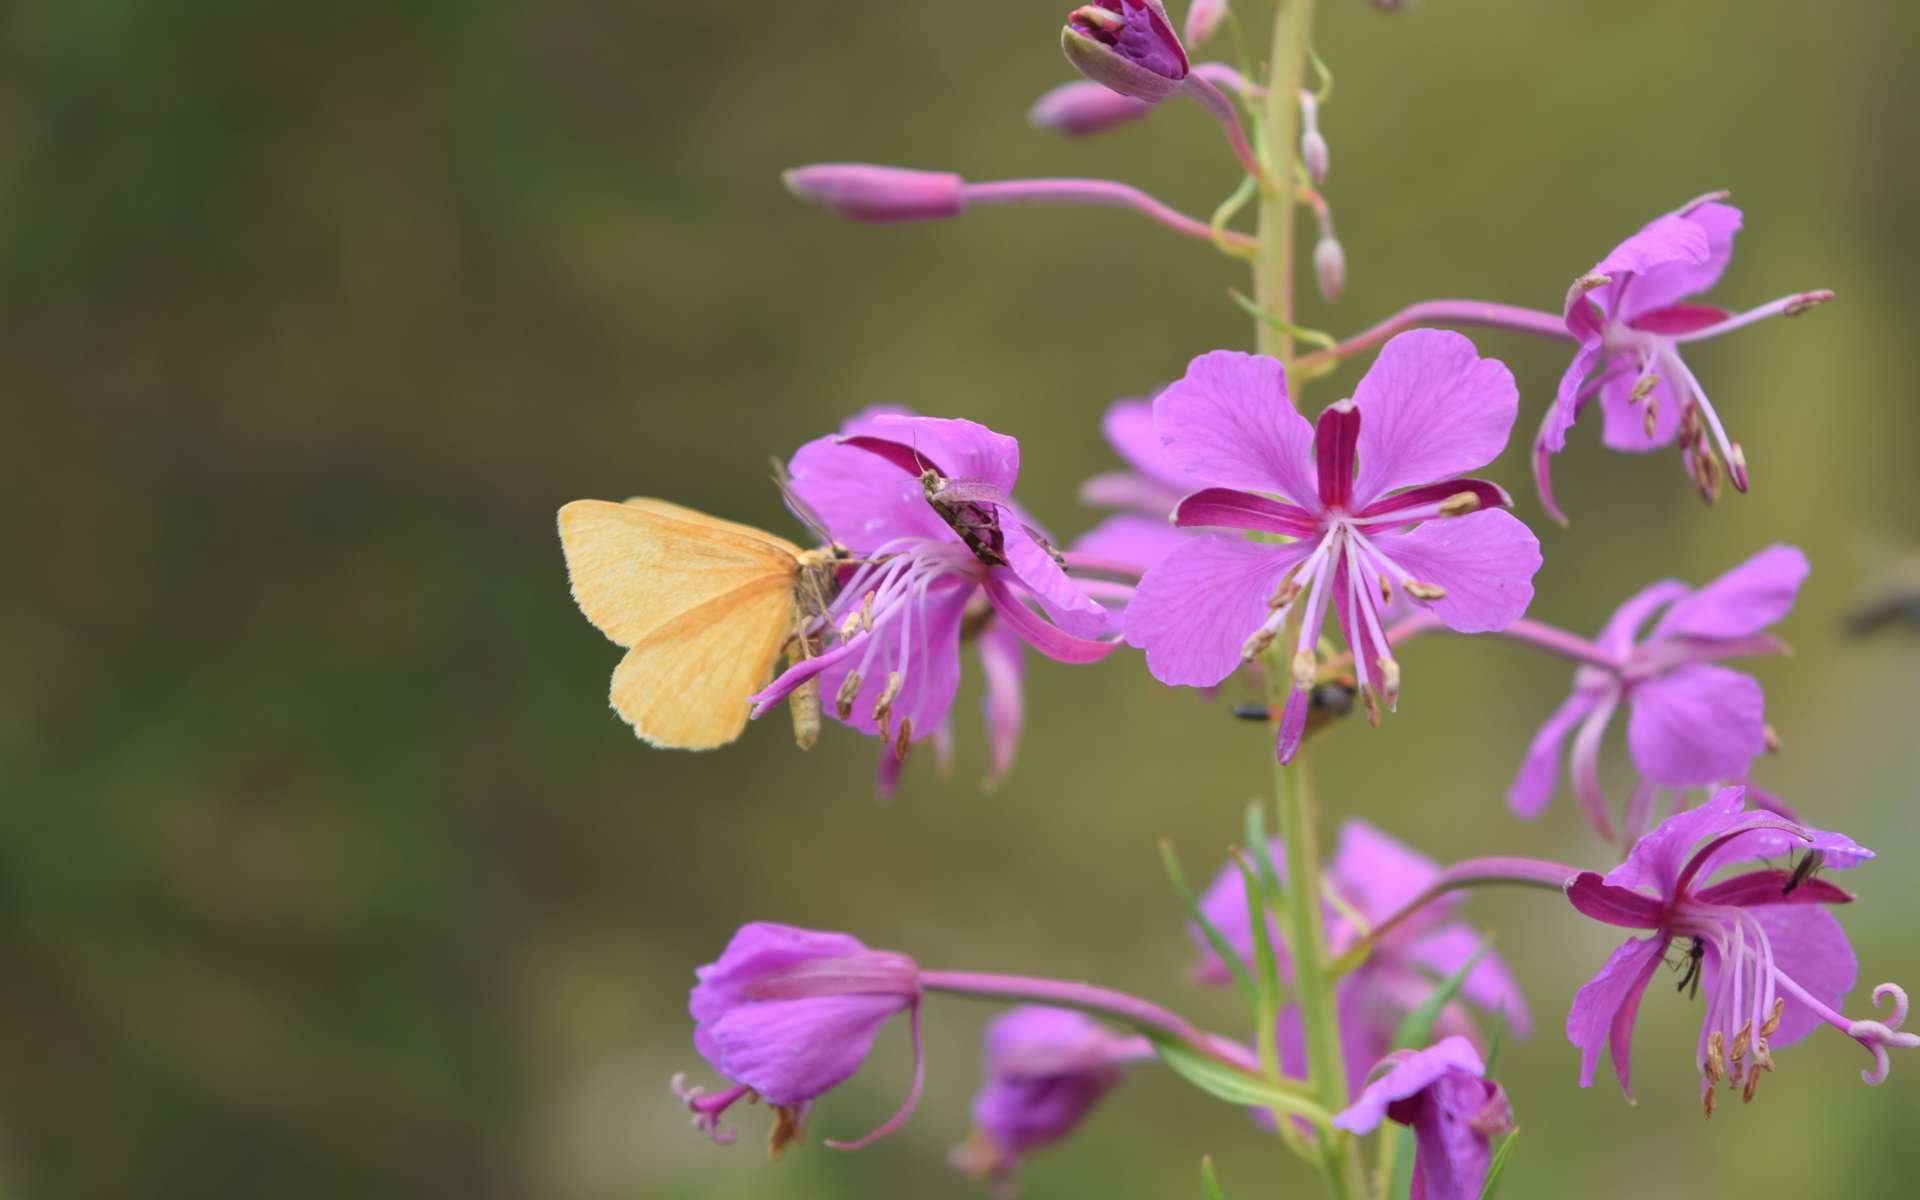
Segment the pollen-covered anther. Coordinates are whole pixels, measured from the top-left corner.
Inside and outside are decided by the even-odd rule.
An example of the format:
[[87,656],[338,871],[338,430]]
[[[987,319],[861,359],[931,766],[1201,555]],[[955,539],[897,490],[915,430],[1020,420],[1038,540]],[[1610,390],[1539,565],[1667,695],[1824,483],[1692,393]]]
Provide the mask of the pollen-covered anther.
[[1763,728],[1765,743],[1765,748],[1768,753],[1777,754],[1782,752],[1784,747],[1783,742],[1775,728],[1769,722]]
[[775,1120],[769,1131],[768,1148],[770,1158],[777,1160],[789,1145],[799,1143],[803,1137],[803,1116],[798,1108],[774,1106]]
[[1302,589],[1299,583],[1292,579],[1287,579],[1276,591],[1268,601],[1268,607],[1270,611],[1276,611],[1293,603],[1301,593]]
[[873,714],[875,722],[879,726],[882,739],[887,739],[889,732],[889,725],[892,707],[902,690],[903,680],[901,673],[897,671],[890,671],[887,678],[887,684],[875,704]]
[[1243,661],[1250,662],[1264,654],[1276,639],[1277,631],[1263,627],[1250,636],[1243,645],[1241,653]]
[[[1440,505],[1438,510],[1441,517],[1459,517],[1481,509],[1481,500],[1478,494],[1472,491],[1462,491],[1449,496]],[[1386,580],[1382,578],[1383,594],[1386,589]]]
[[1432,602],[1445,599],[1447,592],[1443,586],[1437,584],[1414,581],[1407,581],[1402,584],[1403,590],[1410,596],[1418,600]]
[[1654,372],[1647,372],[1638,378],[1629,394],[1628,404],[1636,404],[1648,397],[1657,385],[1659,380],[1658,374]]
[[1313,686],[1317,673],[1317,659],[1314,651],[1310,648],[1303,648],[1297,652],[1292,661],[1293,678],[1295,685],[1303,689],[1309,689]]
[[1728,1054],[1730,1069],[1730,1082],[1736,1084],[1742,1080],[1744,1070],[1743,1063],[1752,1042],[1752,1025],[1750,1021],[1735,1037]]
[[906,760],[911,744],[913,727],[912,718],[904,718],[900,723],[897,737],[894,744],[894,751],[896,759],[902,762]]
[[1751,1103],[1755,1096],[1759,1079],[1761,1075],[1761,1064],[1757,1061],[1749,1073],[1742,1091],[1742,1097],[1743,1103]]
[[1714,1113],[1717,1103],[1717,1090],[1710,1084],[1703,1092],[1703,1106],[1705,1119],[1710,1119]]
[[1378,697],[1372,684],[1361,685],[1359,692],[1370,726],[1377,728],[1381,722],[1381,709]]
[[1375,661],[1381,677],[1381,686],[1390,707],[1396,704],[1401,684],[1401,671],[1396,659],[1389,656],[1382,656]]
[[1382,607],[1391,606],[1393,600],[1392,592],[1390,584],[1386,578],[1383,576],[1379,578]]
[[[1707,1059],[1704,1070],[1710,1084],[1717,1085],[1726,1074],[1725,1043],[1723,1032],[1716,1029],[1709,1034],[1707,1046]],[[1712,1110],[1709,1102],[1709,1116]]]
[[1747,491],[1748,470],[1743,448],[1738,441],[1729,443],[1728,449],[1730,473],[1737,489],[1743,492]]
[[837,692],[835,699],[836,713],[842,721],[849,719],[863,682],[861,673],[856,670],[848,673]]
[[1643,430],[1645,435],[1649,440],[1654,437],[1658,416],[1659,406],[1657,397],[1648,397],[1643,417]]
[[1574,289],[1582,293],[1589,292],[1613,282],[1611,277],[1603,274],[1595,273],[1589,273],[1578,278],[1573,285]]
[[1784,998],[1776,998],[1767,1020],[1762,1026],[1759,1032],[1762,1039],[1771,1037],[1778,1029],[1784,1013]]

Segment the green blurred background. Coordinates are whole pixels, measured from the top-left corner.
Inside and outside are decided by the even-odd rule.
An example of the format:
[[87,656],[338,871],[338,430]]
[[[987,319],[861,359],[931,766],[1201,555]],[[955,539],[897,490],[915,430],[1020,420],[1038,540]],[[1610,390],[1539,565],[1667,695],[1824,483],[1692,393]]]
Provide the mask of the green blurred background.
[[[756,1110],[731,1150],[690,1132],[666,1079],[698,1064],[683,1007],[692,971],[749,918],[847,930],[935,965],[1080,976],[1143,992],[1225,1029],[1234,1003],[1184,984],[1185,940],[1153,846],[1170,835],[1196,873],[1212,870],[1266,772],[1267,740],[1194,695],[1160,689],[1129,652],[1091,669],[1035,664],[1021,765],[988,795],[974,684],[962,696],[955,777],[918,761],[891,805],[871,796],[872,744],[835,727],[803,758],[778,719],[720,754],[668,755],[638,745],[603,700],[617,653],[572,608],[552,521],[564,500],[650,493],[789,532],[765,464],[871,402],[976,418],[1023,439],[1022,497],[1063,537],[1091,525],[1074,487],[1112,462],[1095,429],[1105,404],[1176,376],[1194,353],[1249,342],[1235,265],[1120,212],[991,209],[943,226],[863,230],[789,201],[782,167],[841,158],[956,169],[978,178],[1074,173],[1121,178],[1204,213],[1237,178],[1213,128],[1193,104],[1094,142],[1067,143],[1023,125],[1029,100],[1068,74],[1054,43],[1064,0],[890,6],[746,3],[21,0],[0,12],[0,298],[8,574],[0,614],[0,1193],[9,1196],[980,1196],[941,1161],[965,1130],[984,1007],[930,1004],[928,1098],[906,1132],[853,1157],[810,1146],[768,1165]],[[1642,221],[1707,189],[1731,187],[1749,220],[1718,299],[1737,306],[1828,285],[1839,303],[1700,347],[1690,358],[1750,453],[1756,490],[1703,510],[1672,456],[1611,455],[1584,424],[1559,472],[1571,530],[1544,522],[1517,449],[1495,466],[1546,547],[1534,615],[1589,630],[1631,589],[1666,573],[1703,581],[1775,539],[1805,545],[1816,569],[1786,630],[1798,653],[1755,665],[1787,749],[1758,776],[1813,817],[1884,851],[1847,914],[1866,984],[1920,978],[1914,935],[1917,639],[1844,640],[1838,625],[1889,559],[1918,541],[1912,294],[1920,184],[1912,93],[1920,9],[1870,0],[1813,6],[1781,0],[1440,0],[1400,16],[1322,0],[1318,44],[1339,78],[1324,119],[1352,285],[1336,309],[1307,300],[1306,321],[1349,331],[1412,299],[1454,294],[1555,308],[1568,282]],[[1907,1195],[1920,1163],[1920,1061],[1866,1090],[1862,1054],[1829,1032],[1783,1054],[1759,1101],[1701,1125],[1691,1064],[1693,1008],[1655,988],[1638,1039],[1641,1103],[1575,1087],[1575,1056],[1558,1032],[1570,996],[1617,939],[1546,897],[1474,897],[1529,991],[1541,1031],[1502,1063],[1524,1129],[1508,1196]],[[1376,733],[1354,722],[1320,756],[1330,819],[1363,812],[1443,859],[1501,851],[1603,861],[1564,799],[1537,825],[1513,821],[1500,795],[1569,671],[1512,645],[1437,640],[1408,650],[1403,711]],[[1029,1196],[1197,1196],[1196,1160],[1212,1151],[1235,1198],[1318,1187],[1245,1121],[1147,1067],[1067,1146],[1030,1163]],[[815,1108],[814,1137],[861,1133],[893,1108],[906,1082],[904,1034],[889,1031],[867,1070]],[[1566,361],[1564,347],[1480,334],[1522,381],[1524,441]],[[1627,782],[1616,734],[1607,778]]]

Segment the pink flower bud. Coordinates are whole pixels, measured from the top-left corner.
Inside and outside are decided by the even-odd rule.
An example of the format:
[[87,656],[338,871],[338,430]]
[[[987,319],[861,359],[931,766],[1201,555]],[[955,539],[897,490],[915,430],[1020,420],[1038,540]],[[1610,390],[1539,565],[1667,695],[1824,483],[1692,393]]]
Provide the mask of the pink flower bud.
[[1301,126],[1300,153],[1310,179],[1317,186],[1324,184],[1329,170],[1329,151],[1328,144],[1318,128],[1317,115],[1317,101],[1311,92],[1303,90],[1299,92]]
[[1039,98],[1028,113],[1028,122],[1037,128],[1050,129],[1069,136],[1082,136],[1099,133],[1144,116],[1154,106],[1120,94],[1100,84],[1085,80],[1077,80],[1052,89]]
[[1211,37],[1227,14],[1228,8],[1227,0],[1193,0],[1189,8],[1184,30],[1186,43],[1197,46],[1204,43]]
[[847,219],[870,223],[880,223],[944,219],[957,216],[964,210],[963,179],[957,174],[872,165],[870,164],[814,164],[789,170],[782,177],[791,193]]
[[1188,58],[1160,0],[1096,0],[1072,11],[1062,32],[1062,48],[1071,64],[1087,78],[1127,97],[1153,105],[1178,91],[1191,70]]
[[1346,261],[1343,248],[1330,228],[1326,228],[1316,245],[1313,255],[1313,264],[1318,288],[1323,297],[1330,302],[1338,299],[1346,280]]

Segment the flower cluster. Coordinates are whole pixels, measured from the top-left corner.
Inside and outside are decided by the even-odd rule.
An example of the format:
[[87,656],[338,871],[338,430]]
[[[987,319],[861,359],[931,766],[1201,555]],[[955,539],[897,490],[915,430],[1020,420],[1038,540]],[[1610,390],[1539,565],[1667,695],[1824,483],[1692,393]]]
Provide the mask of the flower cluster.
[[[1541,407],[1531,460],[1544,512],[1563,521],[1550,470],[1583,412],[1598,404],[1605,446],[1635,454],[1674,445],[1702,497],[1750,488],[1746,453],[1681,356],[1692,343],[1830,299],[1810,290],[1737,314],[1696,301],[1724,274],[1743,215],[1716,192],[1657,218],[1577,277],[1558,312],[1451,298],[1418,302],[1344,340],[1299,326],[1292,303],[1295,209],[1315,218],[1314,275],[1329,300],[1345,282],[1346,250],[1332,233],[1325,86],[1308,88],[1303,0],[1281,13],[1267,77],[1194,59],[1188,50],[1240,21],[1224,0],[1194,0],[1181,34],[1160,0],[1091,0],[1066,17],[1060,45],[1082,78],[1046,93],[1029,113],[1033,126],[1077,137],[1113,131],[1184,95],[1214,116],[1245,178],[1211,221],[1198,221],[1121,182],[1075,179],[976,182],[951,173],[861,164],[808,165],[786,175],[796,195],[862,223],[950,219],[986,204],[1117,205],[1254,265],[1260,353],[1213,349],[1150,395],[1112,402],[1099,428],[1126,467],[1086,481],[1081,499],[1107,515],[1063,549],[1012,496],[1022,462],[1016,439],[973,422],[871,408],[798,450],[785,467],[785,499],[817,539],[813,548],[648,500],[629,563],[599,543],[568,548],[583,608],[693,704],[721,704],[720,733],[785,701],[817,728],[821,712],[880,743],[880,790],[891,794],[911,746],[928,740],[946,761],[964,649],[980,658],[992,780],[1008,774],[1023,730],[1025,651],[1077,666],[1132,646],[1161,684],[1212,690],[1243,673],[1268,699],[1232,711],[1275,725],[1274,755],[1284,766],[1356,706],[1376,725],[1402,698],[1402,651],[1413,637],[1445,631],[1523,644],[1575,663],[1572,691],[1526,747],[1506,800],[1519,817],[1541,817],[1565,773],[1600,846],[1590,865],[1494,856],[1441,865],[1360,818],[1346,820],[1323,872],[1306,772],[1282,771],[1274,805],[1285,838],[1268,837],[1265,806],[1249,813],[1246,842],[1197,898],[1166,851],[1198,954],[1190,982],[1238,988],[1250,1018],[1237,1036],[1208,1033],[1158,1003],[1080,982],[938,969],[842,935],[755,922],[695,975],[693,1047],[724,1083],[717,1091],[674,1081],[696,1125],[721,1142],[733,1104],[765,1101],[775,1154],[799,1139],[813,1103],[855,1074],[888,1023],[907,1018],[914,1077],[899,1112],[848,1150],[895,1130],[911,1115],[927,1077],[920,1023],[935,996],[1015,1004],[988,1025],[971,1137],[952,1154],[954,1166],[1008,1187],[1024,1158],[1067,1139],[1115,1088],[1153,1061],[1244,1110],[1346,1196],[1374,1195],[1395,1173],[1363,1171],[1354,1142],[1390,1121],[1412,1129],[1411,1196],[1471,1200],[1492,1193],[1513,1143],[1514,1109],[1490,1071],[1501,1035],[1529,1036],[1533,1019],[1514,972],[1461,910],[1466,889],[1514,883],[1564,897],[1562,911],[1632,931],[1570,1002],[1565,1028],[1589,1087],[1606,1055],[1629,1097],[1636,1016],[1662,963],[1702,1015],[1691,1058],[1708,1116],[1724,1087],[1751,1102],[1779,1052],[1829,1025],[1869,1053],[1868,1084],[1888,1078],[1892,1050],[1920,1047],[1897,984],[1872,990],[1885,1018],[1846,1015],[1859,967],[1833,910],[1856,899],[1819,872],[1857,867],[1874,856],[1846,836],[1814,827],[1749,779],[1774,737],[1760,680],[1724,663],[1774,654],[1811,564],[1799,548],[1775,544],[1700,587],[1665,578],[1631,594],[1591,640],[1530,614],[1543,549],[1502,485],[1482,476],[1505,452],[1526,394]],[[1445,325],[1497,329],[1571,344],[1561,381],[1524,380]],[[1606,733],[1622,710],[1634,782],[1610,799],[1601,764]],[[1305,409],[1302,390],[1370,355],[1351,394]],[[1256,234],[1232,226],[1254,196],[1263,208]]]

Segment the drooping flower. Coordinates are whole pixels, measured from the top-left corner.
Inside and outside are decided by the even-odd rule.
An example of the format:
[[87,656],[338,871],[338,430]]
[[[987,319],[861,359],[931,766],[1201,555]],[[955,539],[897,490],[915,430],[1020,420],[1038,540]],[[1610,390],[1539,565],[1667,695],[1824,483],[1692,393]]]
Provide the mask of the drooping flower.
[[1043,535],[1009,496],[1020,465],[1017,442],[972,422],[876,412],[856,417],[838,434],[802,446],[790,464],[792,494],[855,559],[816,625],[822,649],[816,656],[794,665],[754,697],[756,717],[806,681],[816,679],[836,719],[891,743],[898,758],[913,741],[937,735],[944,726],[958,685],[963,634],[976,633],[988,681],[987,716],[997,770],[1010,763],[1021,720],[1019,642],[1061,661],[1086,662],[1104,656],[1114,644],[1092,640],[1108,621],[1106,611],[1074,585]]
[[[1336,992],[1348,1079],[1356,1090],[1368,1069],[1389,1051],[1403,1019],[1428,999],[1437,981],[1453,975],[1477,954],[1483,941],[1470,925],[1454,918],[1462,896],[1458,892],[1432,901],[1381,938],[1363,964],[1340,980]],[[1334,898],[1323,909],[1330,951],[1338,957],[1368,931],[1416,899],[1441,873],[1436,863],[1363,821],[1351,818],[1343,825],[1335,855],[1323,879]],[[1531,1019],[1519,986],[1498,954],[1489,949],[1463,981],[1460,995],[1473,1005],[1504,1020],[1517,1036],[1531,1034]],[[1199,901],[1203,913],[1244,962],[1252,962],[1253,943],[1244,877],[1231,862],[1215,877]],[[1280,1014],[1279,1047],[1283,1068],[1298,1073],[1306,1066],[1304,1035],[1297,1006],[1290,1005]],[[1196,926],[1188,927],[1200,955],[1191,972],[1196,981],[1224,985],[1232,976]],[[1478,1038],[1475,1022],[1457,1001],[1443,1009],[1436,1031]],[[1268,914],[1268,934],[1284,980],[1291,981],[1292,969],[1277,922]],[[1267,847],[1278,878],[1285,880],[1285,846],[1277,837]]]
[[[1508,794],[1509,805],[1523,818],[1538,816],[1556,790],[1562,744],[1574,737],[1570,768],[1574,795],[1603,838],[1615,837],[1598,771],[1600,743],[1615,712],[1624,703],[1629,709],[1627,740],[1630,755],[1644,780],[1655,786],[1686,787],[1743,779],[1751,763],[1767,746],[1764,697],[1756,679],[1718,664],[1721,659],[1781,651],[1782,644],[1762,631],[1787,616],[1809,567],[1798,548],[1776,544],[1697,591],[1671,579],[1655,583],[1627,600],[1613,615],[1592,645],[1597,653],[1577,670],[1572,694],[1539,730]],[[1644,640],[1640,629],[1664,610]]]
[[1152,401],[1127,397],[1111,404],[1102,421],[1102,430],[1110,445],[1132,470],[1101,473],[1084,482],[1079,493],[1084,504],[1118,510],[1073,543],[1075,554],[1131,567],[1139,574],[1156,564],[1169,552],[1196,535],[1173,527],[1170,519],[1180,500],[1198,485],[1168,456],[1154,429]]
[[[1632,1036],[1640,1002],[1657,967],[1678,951],[1679,991],[1704,996],[1704,1012],[1694,1057],[1708,1116],[1715,1106],[1714,1087],[1724,1080],[1751,1101],[1761,1072],[1774,1070],[1772,1051],[1797,1041],[1825,1021],[1854,1038],[1875,1057],[1875,1069],[1862,1073],[1869,1083],[1882,1082],[1889,1068],[1886,1047],[1920,1045],[1920,1035],[1895,1033],[1907,1009],[1904,992],[1890,983],[1875,990],[1875,1000],[1893,995],[1896,1009],[1889,1022],[1851,1020],[1839,1012],[1858,972],[1854,954],[1840,925],[1823,906],[1851,902],[1853,896],[1812,872],[1812,867],[1849,868],[1873,856],[1843,835],[1818,831],[1771,814],[1747,811],[1742,790],[1736,786],[1698,808],[1676,814],[1634,845],[1626,861],[1605,876],[1585,871],[1567,882],[1567,897],[1579,912],[1604,923],[1647,932],[1622,944],[1574,998],[1567,1024],[1568,1039],[1582,1051],[1580,1085],[1591,1086],[1604,1047],[1610,1054],[1620,1084],[1629,1097]],[[1793,866],[1754,870],[1713,881],[1734,865],[1800,853]]]
[[1535,472],[1543,503],[1555,520],[1565,519],[1551,494],[1551,457],[1564,449],[1567,434],[1585,407],[1597,398],[1603,414],[1603,442],[1612,449],[1645,453],[1680,441],[1685,470],[1707,500],[1718,498],[1722,469],[1740,492],[1748,489],[1746,457],[1680,355],[1680,348],[1776,315],[1795,316],[1832,297],[1831,291],[1800,292],[1739,314],[1687,300],[1712,288],[1730,261],[1734,238],[1743,224],[1740,210],[1721,202],[1727,193],[1712,193],[1654,220],[1611,252],[1570,288],[1565,305],[1565,323],[1579,345],[1533,447]]
[[987,1026],[984,1051],[985,1083],[973,1102],[974,1135],[951,1155],[955,1167],[970,1174],[1008,1181],[1026,1154],[1062,1140],[1074,1132],[1097,1104],[1123,1077],[1125,1063],[1151,1057],[1153,1052],[1145,1037],[1117,1035],[1083,1013],[1061,1008],[1027,1005],[1008,1011]]
[[[1154,109],[1154,104],[1126,96],[1092,80],[1079,79],[1052,88],[1037,99],[1027,114],[1030,125],[1072,137],[1095,135],[1144,117]],[[1238,71],[1224,63],[1204,62],[1191,65],[1192,74],[1202,77],[1224,91],[1250,96],[1261,94],[1262,89],[1252,88]]]
[[1160,0],[1094,0],[1072,11],[1062,31],[1062,48],[1072,65],[1089,79],[1127,97],[1152,104],[1178,92],[1191,71],[1189,59]]
[[763,1099],[776,1113],[769,1146],[775,1156],[799,1137],[811,1102],[858,1071],[881,1028],[897,1014],[909,1013],[914,1057],[914,1081],[900,1111],[872,1133],[851,1143],[827,1142],[836,1148],[857,1149],[901,1126],[915,1108],[924,1078],[919,1022],[919,967],[905,955],[871,950],[854,937],[762,922],[742,926],[716,961],[698,969],[690,1000],[695,1049],[732,1086],[712,1097],[676,1076],[674,1089],[694,1114],[694,1125],[724,1144],[735,1136],[720,1124],[726,1108],[743,1099]]
[[1384,635],[1380,614],[1397,589],[1459,633],[1501,630],[1525,612],[1541,560],[1537,540],[1506,511],[1510,496],[1492,482],[1456,476],[1491,461],[1503,449],[1517,410],[1517,389],[1503,364],[1478,358],[1470,341],[1452,332],[1417,329],[1390,340],[1354,393],[1321,413],[1316,431],[1292,406],[1278,360],[1222,350],[1202,356],[1154,402],[1156,429],[1169,457],[1196,480],[1214,484],[1183,499],[1174,523],[1249,531],[1258,538],[1210,533],[1177,548],[1144,576],[1124,618],[1127,641],[1146,650],[1151,673],[1167,684],[1210,687],[1267,649],[1297,615],[1292,685],[1276,739],[1279,757],[1288,762],[1298,748],[1317,667],[1316,646],[1330,604],[1353,651],[1355,674],[1371,715],[1397,701],[1400,673]]
[[1512,1128],[1512,1109],[1499,1083],[1487,1079],[1480,1055],[1465,1038],[1449,1037],[1422,1051],[1401,1050],[1387,1057],[1382,1064],[1390,1069],[1366,1087],[1354,1105],[1333,1117],[1334,1126],[1364,1136],[1388,1119],[1414,1129],[1416,1144],[1410,1200],[1479,1200],[1491,1162],[1491,1139]]

